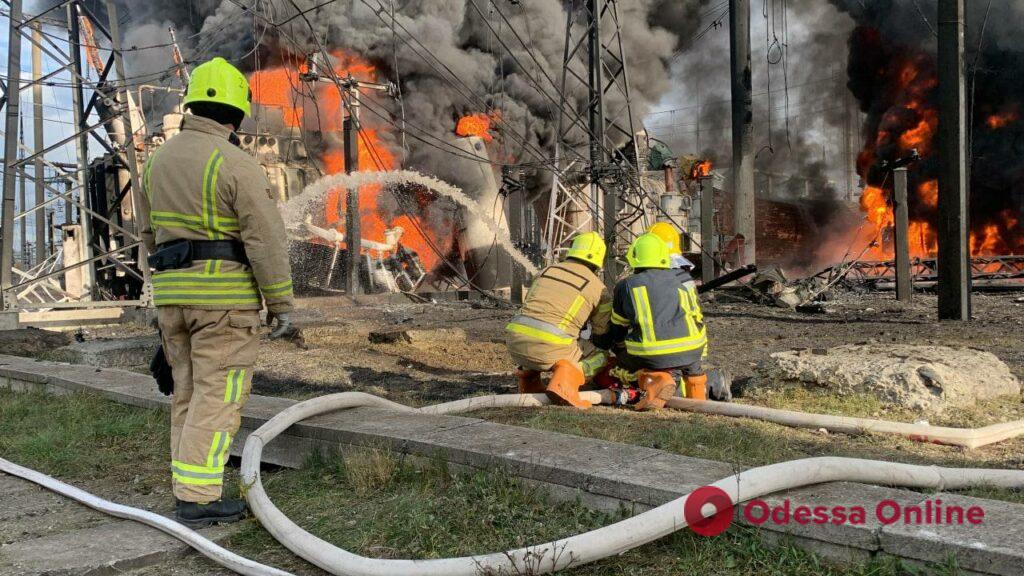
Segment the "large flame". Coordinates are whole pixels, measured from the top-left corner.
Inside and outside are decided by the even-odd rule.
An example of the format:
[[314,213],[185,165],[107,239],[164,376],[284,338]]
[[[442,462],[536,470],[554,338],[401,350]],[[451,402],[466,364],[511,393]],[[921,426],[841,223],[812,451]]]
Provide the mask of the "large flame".
[[[908,235],[912,257],[931,257],[937,254],[937,236],[934,224],[938,216],[937,144],[938,118],[936,91],[938,82],[934,58],[930,55],[908,49],[872,73],[887,81],[886,110],[881,116],[873,136],[869,137],[857,160],[857,171],[868,184],[862,192],[859,205],[867,221],[853,241],[874,242],[866,257],[884,260],[893,258],[893,238],[892,173],[885,163],[909,156],[915,149],[921,158],[910,166],[909,206],[911,219]],[[997,217],[974,223],[970,235],[970,251],[973,256],[1014,254],[1020,247],[1013,244],[1017,220],[1009,210]],[[978,129],[999,130],[1019,120],[1016,106],[988,114]],[[868,43],[881,41],[876,32],[861,30],[859,41]]]
[[485,113],[475,113],[464,116],[457,121],[455,131],[456,135],[463,137],[474,136],[479,137],[488,142],[492,141],[493,137],[491,133],[492,125],[492,121],[497,120],[497,110],[489,114]]
[[[281,66],[258,71],[249,76],[255,103],[281,111],[285,127],[321,133],[326,145],[319,158],[326,173],[331,174],[346,171],[342,134],[346,112],[340,92],[334,83],[322,82],[312,85],[303,82],[299,75],[306,69],[303,63],[293,60]],[[369,185],[359,189],[361,234],[365,239],[383,242],[386,229],[402,226],[404,232],[400,243],[417,253],[428,271],[440,261],[433,247],[445,252],[451,248],[451,235],[439,235],[428,240],[424,235],[432,233],[424,223],[404,215],[389,216],[378,206],[382,190],[380,185]],[[389,135],[383,127],[367,127],[365,119],[357,138],[356,171],[376,171],[396,169],[397,161],[387,142]],[[351,75],[356,80],[374,82],[378,79],[374,66],[356,55],[334,50],[334,73],[342,79]],[[335,189],[328,193],[324,201],[323,225],[344,231],[347,190]],[[372,94],[363,93],[363,98],[373,98]]]

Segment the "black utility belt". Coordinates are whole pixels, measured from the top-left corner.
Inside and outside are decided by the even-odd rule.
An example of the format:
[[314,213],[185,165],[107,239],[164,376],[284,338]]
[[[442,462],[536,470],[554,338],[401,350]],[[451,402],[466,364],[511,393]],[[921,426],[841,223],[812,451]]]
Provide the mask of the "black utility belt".
[[186,240],[182,239],[164,243],[157,246],[157,251],[148,257],[149,266],[157,271],[180,269],[191,267],[194,261],[205,260],[228,260],[248,265],[249,261],[245,253],[244,244],[236,240]]

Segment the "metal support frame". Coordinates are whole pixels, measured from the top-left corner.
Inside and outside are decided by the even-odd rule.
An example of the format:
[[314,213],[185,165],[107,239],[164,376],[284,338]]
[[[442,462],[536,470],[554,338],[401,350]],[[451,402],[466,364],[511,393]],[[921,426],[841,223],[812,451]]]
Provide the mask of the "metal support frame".
[[[1000,256],[982,256],[971,258],[969,272],[974,280],[1009,280],[1024,279],[1024,255],[1002,255]],[[887,261],[859,261],[849,264],[848,280],[861,283],[869,283],[881,281],[896,281],[896,260]],[[910,274],[914,282],[937,280],[940,276],[939,263],[936,258],[912,258],[909,265]],[[837,266],[825,270],[816,276],[822,277],[827,276]]]
[[[0,310],[19,310],[55,308],[91,308],[103,306],[149,306],[149,268],[144,264],[146,253],[130,210],[122,213],[122,202],[134,206],[140,193],[135,131],[129,111],[129,88],[121,51],[116,6],[107,1],[107,22],[100,22],[80,0],[58,1],[39,14],[28,17],[22,12],[22,0],[11,0],[9,16],[9,86],[21,86],[21,90],[6,90],[0,104],[6,106],[4,138],[5,160],[2,213],[3,235],[0,244]],[[43,223],[44,242],[40,246],[38,262],[45,261],[45,208],[59,199],[78,207],[78,211],[66,210],[65,215],[77,214],[86,249],[80,261],[69,266],[51,261],[35,275],[19,271],[17,284],[13,277],[13,231],[13,222],[34,213]],[[27,149],[19,140],[20,91],[31,88],[38,97],[41,85],[62,74],[69,75],[75,134],[43,145],[40,123],[36,121],[36,149]],[[130,183],[109,207],[93,207],[86,188],[90,138],[106,151],[114,155],[131,176]],[[102,296],[95,283],[96,263],[104,263],[142,281],[144,287],[141,299],[126,301],[92,301]],[[38,284],[49,284],[72,270],[82,274],[84,295],[77,301],[67,301],[66,295],[51,303],[44,301],[19,302],[18,295]],[[19,173],[34,182],[37,200],[33,209],[16,213],[13,205],[16,177]],[[76,169],[70,175],[46,158],[49,153],[69,143],[74,143],[77,155]],[[20,52],[23,39],[32,43],[35,68],[32,80],[24,83],[20,74]],[[123,238],[118,246],[94,235],[92,220],[100,221]],[[102,130],[116,117],[125,126],[123,143],[118,143]],[[90,48],[98,79],[92,81],[83,70],[81,49]],[[107,104],[113,114],[90,124],[90,118],[99,103]],[[67,183],[58,187],[47,182],[42,169],[45,165]],[[81,34],[83,23],[97,31],[100,42],[85,42]],[[44,26],[67,30],[67,45],[58,44],[59,34],[41,33]],[[42,74],[41,62],[43,55],[56,64],[54,72]],[[104,59],[93,45],[102,43],[109,46],[110,55]],[[39,289],[32,294],[48,294],[54,291]],[[54,20],[62,9],[65,20]],[[35,166],[34,174],[25,170],[30,164]],[[109,208],[110,218],[102,215]],[[26,153],[19,158],[19,149]]]
[[20,104],[21,40],[22,0],[10,0],[10,21],[8,41],[9,49],[7,62],[8,78],[6,94],[6,104],[4,159],[5,167],[2,190],[2,215],[0,219],[2,223],[0,247],[0,311],[12,308],[13,304],[5,294],[5,289],[11,286],[13,273],[14,216],[15,211],[16,166],[18,155],[18,143],[20,112]]
[[[634,125],[630,97],[629,76],[624,54],[616,0],[573,0],[568,6],[554,162],[555,167],[545,228],[546,259],[550,262],[558,259],[567,248],[573,236],[585,231],[601,231],[609,247],[605,269],[606,281],[612,282],[618,274],[617,260],[619,239],[630,236],[625,226],[642,219],[644,225],[651,219],[647,211],[650,205],[640,184]],[[574,95],[585,92],[587,96],[585,103],[577,110]],[[586,73],[580,73],[585,63]]]

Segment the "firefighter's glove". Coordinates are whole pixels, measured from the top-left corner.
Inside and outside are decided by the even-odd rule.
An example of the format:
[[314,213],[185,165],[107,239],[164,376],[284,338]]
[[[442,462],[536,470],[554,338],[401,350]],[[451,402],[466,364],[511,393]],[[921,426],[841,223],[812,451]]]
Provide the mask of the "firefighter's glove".
[[273,330],[269,333],[269,339],[277,339],[289,335],[292,331],[292,324],[289,313],[278,313],[273,315],[273,319],[276,323]]
[[171,367],[166,358],[162,344],[157,349],[150,363],[149,369],[153,377],[157,382],[157,386],[160,392],[167,396],[171,395],[174,391],[174,382]]

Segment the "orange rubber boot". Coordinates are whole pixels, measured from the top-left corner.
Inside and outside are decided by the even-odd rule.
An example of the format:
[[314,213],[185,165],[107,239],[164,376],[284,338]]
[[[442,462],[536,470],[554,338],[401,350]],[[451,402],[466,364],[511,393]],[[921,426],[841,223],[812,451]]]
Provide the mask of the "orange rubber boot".
[[579,394],[579,389],[585,384],[585,377],[582,371],[573,363],[566,360],[561,360],[554,364],[551,379],[545,392],[553,404],[572,406],[583,409],[589,408],[592,404],[588,401],[582,399]]
[[671,375],[665,372],[641,370],[638,374],[638,386],[646,395],[634,407],[638,412],[663,408],[672,396],[676,386],[675,382]]
[[694,400],[707,400],[707,382],[708,378],[706,374],[700,374],[702,375],[690,376],[686,376],[684,377],[686,384],[686,398]]
[[518,392],[521,394],[528,394],[541,393],[545,392],[545,388],[541,381],[541,375],[539,371],[533,370],[518,369],[516,373],[518,380]]

